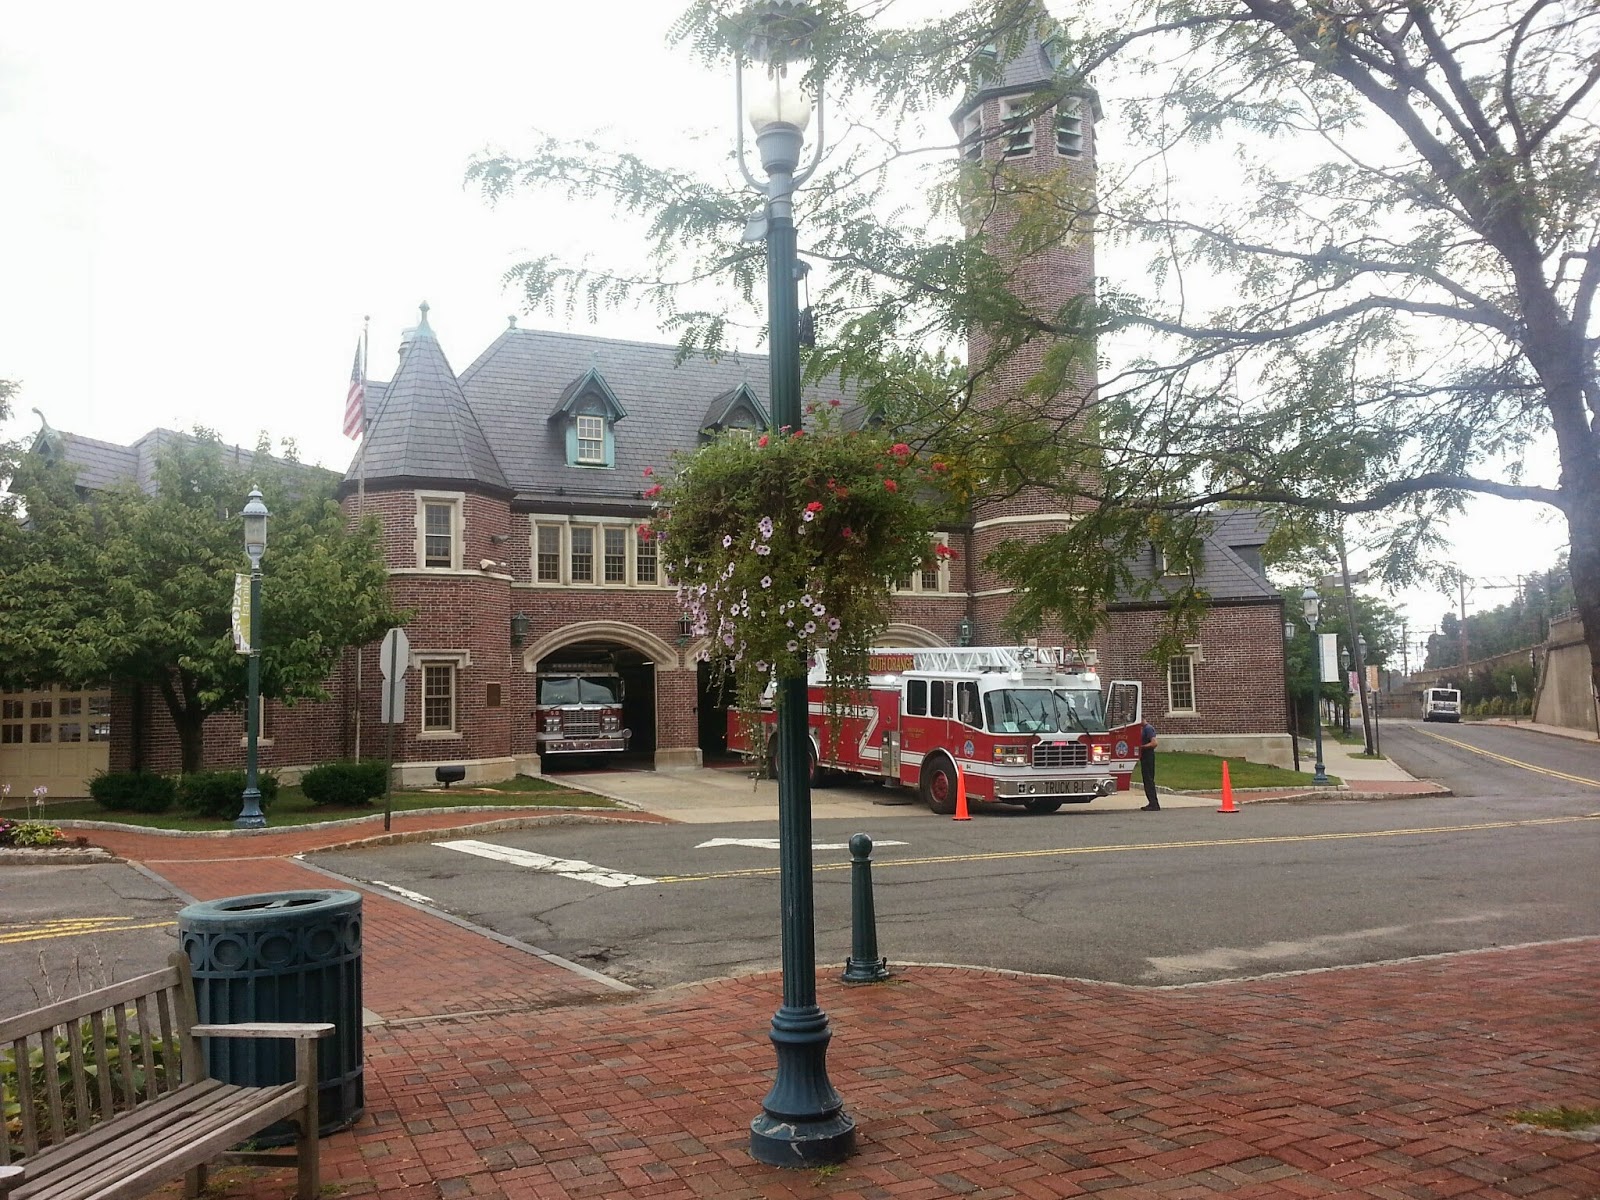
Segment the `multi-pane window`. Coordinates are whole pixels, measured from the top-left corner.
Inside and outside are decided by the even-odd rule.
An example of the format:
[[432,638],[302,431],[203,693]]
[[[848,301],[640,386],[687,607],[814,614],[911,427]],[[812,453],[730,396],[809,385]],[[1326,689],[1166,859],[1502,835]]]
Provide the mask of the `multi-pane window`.
[[1056,147],[1058,155],[1070,157],[1082,156],[1083,150],[1082,102],[1078,98],[1067,97],[1058,104],[1056,120]]
[[[947,593],[950,589],[948,560],[945,556],[947,550],[941,549],[936,557],[927,562],[917,572],[894,581],[894,588],[899,591],[921,593]],[[935,537],[935,543],[942,548],[948,548],[948,536],[942,534]]]
[[1005,101],[1005,122],[1006,136],[1004,154],[1007,158],[1024,157],[1032,155],[1034,147],[1034,124],[1030,114],[1030,105],[1026,100],[1016,101]]
[[568,521],[535,521],[532,575],[534,583],[592,585],[613,587],[637,585],[658,586],[662,580],[657,543],[634,523],[609,522],[598,518],[574,518]]
[[0,701],[0,744],[19,744],[23,742],[24,700],[8,697]]
[[641,531],[637,536],[635,579],[638,584],[653,584],[657,582],[657,546],[653,537]]
[[423,566],[431,568],[450,568],[455,565],[454,546],[454,527],[455,505],[449,502],[425,502],[423,506],[424,524],[424,549]]
[[452,732],[455,728],[455,696],[456,666],[450,663],[425,663],[422,670],[423,692],[423,705],[422,728],[424,732]]
[[24,693],[13,691],[0,699],[0,744],[11,745],[77,744],[110,741],[110,693],[88,692],[67,693],[55,688],[44,692]]
[[536,532],[536,560],[535,579],[539,582],[559,583],[561,579],[561,545],[562,531],[559,525],[538,525]]
[[1193,656],[1181,654],[1168,660],[1167,678],[1168,686],[1168,712],[1196,712],[1196,700],[1193,669]]
[[605,464],[604,438],[605,434],[605,422],[603,416],[584,414],[579,414],[576,418],[577,450],[577,462],[585,464]]
[[605,583],[620,584],[626,582],[627,550],[627,530],[621,527],[609,526],[603,528],[603,579]]
[[588,583],[594,581],[594,527],[574,525],[570,529],[569,580],[575,583],[581,582]]

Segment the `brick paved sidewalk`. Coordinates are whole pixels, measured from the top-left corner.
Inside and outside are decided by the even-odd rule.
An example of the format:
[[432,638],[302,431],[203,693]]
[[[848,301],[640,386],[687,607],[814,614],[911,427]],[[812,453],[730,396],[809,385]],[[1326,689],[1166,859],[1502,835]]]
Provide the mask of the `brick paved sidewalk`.
[[[330,1196],[424,1199],[588,1200],[615,1196],[752,1200],[757,1198],[1118,1197],[1600,1197],[1600,1144],[1513,1128],[1504,1116],[1516,1107],[1600,1106],[1595,996],[1600,993],[1600,938],[1182,989],[1150,989],[952,968],[911,967],[887,984],[851,989],[819,975],[820,1000],[835,1024],[829,1071],[859,1124],[861,1153],[834,1171],[780,1172],[749,1159],[747,1127],[770,1083],[774,1056],[766,1035],[781,983],[774,973],[627,997],[554,961],[370,892],[364,904],[366,1003],[390,1022],[365,1031],[366,1116],[322,1145]],[[327,877],[276,854],[298,852],[308,830],[243,839],[148,838],[146,863],[196,897],[330,885]],[[215,1195],[277,1200],[293,1193],[289,1173],[222,1172]]]
[[[366,1118],[324,1142],[325,1177],[342,1197],[671,1198],[1198,1197],[1592,1197],[1600,1194],[1600,1145],[1512,1128],[1503,1115],[1514,1107],[1600,1104],[1594,1021],[1600,940],[1590,940],[1232,984],[1158,990],[942,968],[911,968],[891,983],[853,990],[822,978],[819,997],[835,1023],[829,1069],[859,1125],[861,1153],[835,1171],[781,1172],[749,1159],[747,1125],[768,1085],[772,1054],[764,1034],[780,989],[773,974],[704,984],[610,1005],[437,1021],[368,1031]],[[220,1194],[274,1200],[291,1194],[286,1174],[231,1179]]]

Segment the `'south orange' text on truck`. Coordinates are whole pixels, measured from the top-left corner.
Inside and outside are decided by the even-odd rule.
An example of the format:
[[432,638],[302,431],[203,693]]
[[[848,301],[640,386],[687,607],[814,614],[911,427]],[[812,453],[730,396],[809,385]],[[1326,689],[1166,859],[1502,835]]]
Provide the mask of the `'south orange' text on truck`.
[[[1066,803],[1085,803],[1128,787],[1138,756],[1142,685],[1133,681],[1113,681],[1105,695],[1093,664],[1058,650],[1003,646],[872,650],[867,691],[844,699],[836,713],[828,711],[826,654],[820,654],[808,677],[810,774],[814,784],[827,772],[841,772],[915,788],[934,813],[955,812],[959,763],[968,800],[1021,806],[1034,813],[1051,813]],[[764,756],[767,773],[776,774],[775,712],[768,702],[754,727],[747,728],[736,710],[729,713],[729,747],[750,757]]]

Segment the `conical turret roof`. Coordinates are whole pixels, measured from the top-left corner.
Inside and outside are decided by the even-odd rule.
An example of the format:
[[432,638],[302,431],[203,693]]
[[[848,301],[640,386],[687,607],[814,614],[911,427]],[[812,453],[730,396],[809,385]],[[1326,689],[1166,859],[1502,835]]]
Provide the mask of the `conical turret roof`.
[[379,480],[432,481],[510,491],[507,480],[428,322],[428,304],[422,304],[421,319],[406,344],[395,375],[370,418],[365,435],[366,443],[345,479],[363,475],[368,485]]

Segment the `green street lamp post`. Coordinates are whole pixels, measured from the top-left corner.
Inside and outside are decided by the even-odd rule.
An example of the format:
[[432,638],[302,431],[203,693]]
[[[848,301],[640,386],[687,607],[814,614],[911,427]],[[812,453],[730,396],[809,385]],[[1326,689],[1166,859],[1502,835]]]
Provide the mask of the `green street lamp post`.
[[1320,612],[1320,596],[1314,588],[1306,587],[1302,594],[1303,607],[1315,652],[1313,656],[1315,671],[1315,693],[1316,703],[1314,713],[1315,745],[1314,784],[1324,785],[1329,783],[1324,762],[1322,716],[1321,705],[1323,669],[1321,658],[1321,645],[1317,633],[1317,625]]
[[[855,1126],[827,1075],[826,1052],[832,1034],[826,1014],[816,1002],[807,680],[800,675],[780,677],[776,685],[782,973],[782,1004],[772,1018],[770,1036],[778,1059],[775,1080],[751,1126],[750,1153],[760,1162],[780,1167],[809,1168],[840,1163],[855,1151]],[[793,215],[793,193],[814,170],[822,149],[820,117],[811,163],[797,175],[812,104],[801,87],[812,36],[820,26],[813,12],[789,0],[765,0],[744,13],[746,41],[736,52],[739,164],[749,185],[765,198],[763,216],[746,231],[750,241],[765,237],[768,285],[771,416],[773,434],[801,428],[798,286],[800,272]],[[758,181],[745,164],[742,120],[749,116],[765,181]],[[760,71],[746,106],[742,68],[748,56]]]
[[260,621],[261,563],[267,540],[267,520],[270,515],[258,488],[253,488],[242,512],[245,547],[251,566],[249,605],[249,634],[246,719],[247,723],[247,767],[242,809],[234,824],[239,828],[260,828],[268,824],[262,811],[258,777]]

